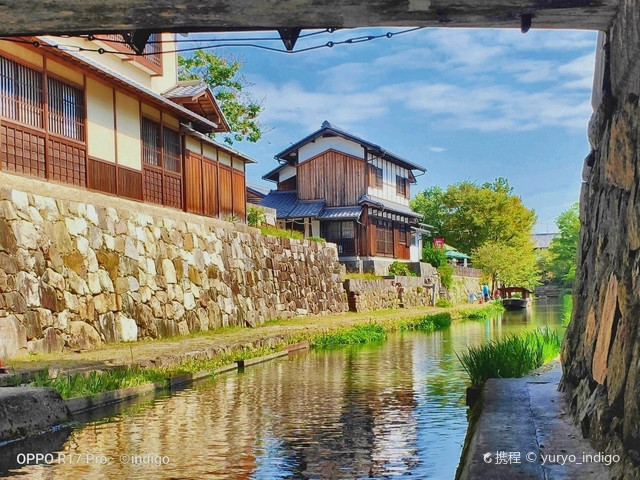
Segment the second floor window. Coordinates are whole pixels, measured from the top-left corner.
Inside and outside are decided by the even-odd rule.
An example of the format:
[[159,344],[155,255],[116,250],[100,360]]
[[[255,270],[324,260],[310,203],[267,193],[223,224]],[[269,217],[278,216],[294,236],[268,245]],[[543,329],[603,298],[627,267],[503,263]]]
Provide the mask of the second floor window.
[[151,166],[160,167],[172,172],[181,172],[181,157],[179,133],[165,126],[161,126],[159,123],[142,116],[142,149],[143,163]]
[[84,141],[84,95],[82,89],[78,88],[56,79],[49,77],[47,82],[48,92],[49,131],[55,134],[64,136],[75,140]]
[[382,188],[383,186],[383,172],[382,168],[377,167],[373,164],[369,164],[370,180],[370,185],[375,187]]
[[0,57],[0,101],[1,113],[4,117],[26,125],[38,128],[43,128],[43,74],[4,57]]
[[408,179],[398,175],[396,175],[396,194],[403,197],[408,198],[409,196],[409,181]]

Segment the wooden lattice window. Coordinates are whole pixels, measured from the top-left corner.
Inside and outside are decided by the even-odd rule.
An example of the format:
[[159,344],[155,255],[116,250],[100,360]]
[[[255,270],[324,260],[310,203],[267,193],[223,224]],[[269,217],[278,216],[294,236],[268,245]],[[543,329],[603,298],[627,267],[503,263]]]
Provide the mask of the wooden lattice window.
[[180,140],[178,132],[166,127],[163,127],[163,165],[165,169],[175,172],[181,172],[180,163]]
[[337,244],[339,255],[351,255],[355,254],[355,225],[353,221],[339,221],[337,222],[330,222],[322,223],[322,236],[329,242]]
[[370,178],[370,183],[371,185],[379,188],[383,187],[383,172],[382,168],[380,168],[372,164],[369,164]]
[[82,142],[84,141],[84,121],[85,117],[84,104],[84,97],[83,90],[54,78],[48,77],[47,85],[49,121],[49,132],[63,136]]
[[396,175],[396,194],[407,198],[409,197],[409,181],[408,179],[398,175]]
[[6,58],[0,57],[0,107],[2,116],[20,123],[37,128],[43,128],[43,74],[37,71]]
[[393,225],[391,220],[376,219],[376,250],[378,255],[389,256],[393,256]]
[[161,147],[160,124],[144,117],[142,119],[142,159],[145,164],[160,167],[161,166]]

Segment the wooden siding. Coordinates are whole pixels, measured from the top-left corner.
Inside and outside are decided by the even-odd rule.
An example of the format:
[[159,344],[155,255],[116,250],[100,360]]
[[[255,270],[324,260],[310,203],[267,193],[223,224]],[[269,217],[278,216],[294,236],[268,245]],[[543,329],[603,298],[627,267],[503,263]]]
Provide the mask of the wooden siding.
[[218,168],[216,163],[204,159],[202,166],[203,195],[204,197],[203,214],[210,216],[219,216],[219,203],[218,180]]
[[233,213],[233,205],[232,196],[233,192],[232,183],[232,169],[224,165],[219,165],[219,179],[218,186],[219,184],[220,215],[225,217]]
[[359,199],[366,192],[365,161],[339,152],[330,150],[298,165],[298,198],[303,200],[322,199],[326,201],[327,206],[339,206],[356,205]]
[[279,183],[278,182],[277,190],[282,191],[289,191],[296,190],[297,188],[297,176],[293,176]]
[[40,177],[41,178],[46,178],[46,167],[45,134],[27,127],[16,125],[6,120],[2,120],[0,127],[1,155],[1,166],[2,170]]
[[118,179],[117,188],[118,195],[129,198],[139,200],[143,200],[143,176],[142,172],[121,166],[117,166],[117,175]]
[[233,169],[232,177],[233,213],[238,217],[244,219],[246,214],[246,193],[245,176],[244,172]]
[[47,175],[48,179],[59,181],[80,186],[86,186],[86,146],[81,143],[77,143],[63,138],[50,135],[48,142]]
[[187,150],[185,157],[185,197],[186,203],[185,205],[186,211],[194,213],[203,213],[203,187],[202,156]]
[[88,163],[88,188],[112,194],[117,194],[117,179],[116,166],[114,163],[106,162],[90,157]]

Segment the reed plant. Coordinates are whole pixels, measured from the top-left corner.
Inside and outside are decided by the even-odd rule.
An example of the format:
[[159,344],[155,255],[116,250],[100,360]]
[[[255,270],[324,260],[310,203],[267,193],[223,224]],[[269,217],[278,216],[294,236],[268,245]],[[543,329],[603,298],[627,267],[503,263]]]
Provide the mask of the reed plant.
[[431,332],[448,328],[451,324],[452,318],[449,312],[434,314],[407,320],[400,323],[399,322],[398,329],[402,331],[408,331],[413,330],[425,332]]
[[458,314],[464,319],[469,320],[482,321],[490,319],[501,313],[505,310],[503,304],[498,300],[494,301],[483,306],[484,307],[462,309],[458,310]]
[[457,355],[463,367],[469,376],[473,386],[481,386],[488,378],[518,378],[556,357],[560,353],[562,339],[557,331],[546,329],[525,333],[518,336],[509,336],[478,347],[471,348],[461,356]]
[[354,326],[323,333],[311,339],[311,344],[314,348],[327,349],[351,345],[355,345],[386,340],[387,336],[387,332],[383,326],[377,323],[368,323]]

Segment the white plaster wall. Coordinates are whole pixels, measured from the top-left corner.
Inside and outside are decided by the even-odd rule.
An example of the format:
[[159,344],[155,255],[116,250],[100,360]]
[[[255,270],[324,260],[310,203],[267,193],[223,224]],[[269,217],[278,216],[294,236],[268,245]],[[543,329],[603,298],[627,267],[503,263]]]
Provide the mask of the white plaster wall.
[[296,176],[297,172],[297,169],[292,166],[288,165],[279,171],[279,182],[282,182],[292,177]]
[[142,170],[141,157],[141,141],[140,108],[138,100],[120,92],[116,92],[116,111],[117,133],[117,152],[118,164],[139,170]]
[[87,143],[88,155],[105,161],[112,162],[116,162],[114,121],[114,110],[113,89],[88,77],[86,87],[87,109]]
[[318,155],[329,149],[333,149],[358,158],[364,158],[364,148],[358,143],[344,139],[340,137],[322,137],[301,147],[298,152],[298,162],[300,163]]
[[407,206],[409,205],[409,198],[404,197],[396,194],[396,175],[399,175],[405,178],[408,178],[409,172],[408,170],[378,157],[369,155],[368,162],[383,170],[383,187],[379,188],[374,185],[368,187],[367,193],[376,197],[398,203]]

